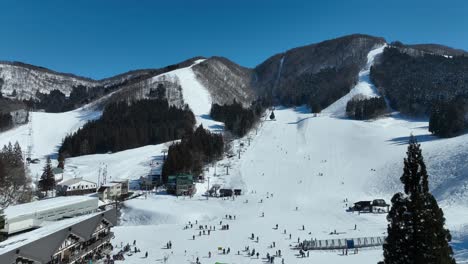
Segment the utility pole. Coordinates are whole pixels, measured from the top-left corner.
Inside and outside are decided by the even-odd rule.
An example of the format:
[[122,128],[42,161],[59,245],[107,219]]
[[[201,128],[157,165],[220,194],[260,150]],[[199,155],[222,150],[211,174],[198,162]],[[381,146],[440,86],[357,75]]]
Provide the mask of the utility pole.
[[167,149],[163,149],[161,152],[163,153],[163,161],[165,161],[166,157],[166,153],[169,151]]
[[230,165],[228,164],[225,165],[226,171],[226,175],[229,175],[229,171]]
[[208,186],[207,197],[207,201],[209,198],[210,193],[209,195],[210,187],[210,177],[208,176],[207,178],[208,182]]

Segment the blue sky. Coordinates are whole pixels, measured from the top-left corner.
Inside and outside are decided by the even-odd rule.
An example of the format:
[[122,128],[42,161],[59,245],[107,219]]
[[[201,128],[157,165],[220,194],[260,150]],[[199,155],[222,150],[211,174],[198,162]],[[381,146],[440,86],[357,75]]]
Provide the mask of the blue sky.
[[244,66],[253,67],[272,55],[291,48],[353,33],[362,33],[385,37],[387,41],[400,40],[405,43],[439,43],[468,50],[468,1],[395,0],[389,1],[367,0],[282,1],[268,0],[198,0],[136,1],[104,0],[56,1],[40,0],[2,0],[0,11],[0,60],[15,60],[98,79],[110,76],[133,69],[162,67],[196,56],[224,56]]

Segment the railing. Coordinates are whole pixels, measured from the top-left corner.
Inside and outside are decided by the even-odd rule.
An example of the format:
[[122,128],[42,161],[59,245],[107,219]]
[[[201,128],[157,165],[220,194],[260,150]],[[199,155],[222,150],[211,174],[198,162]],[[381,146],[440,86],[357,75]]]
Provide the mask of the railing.
[[385,239],[384,235],[379,237],[369,237],[336,239],[318,240],[307,240],[303,241],[302,245],[302,249],[307,250],[331,250],[338,249],[355,248],[374,247],[381,246],[385,243]]
[[102,237],[97,240],[92,244],[81,250],[77,253],[70,257],[67,262],[68,263],[72,264],[84,257],[88,254],[92,252],[103,245],[103,244],[107,242],[114,236],[113,232],[108,232],[110,233],[103,237]]

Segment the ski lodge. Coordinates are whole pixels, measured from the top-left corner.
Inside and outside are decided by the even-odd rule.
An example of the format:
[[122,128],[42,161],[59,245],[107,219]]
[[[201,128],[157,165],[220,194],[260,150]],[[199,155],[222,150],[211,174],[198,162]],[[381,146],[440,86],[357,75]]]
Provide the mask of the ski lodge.
[[192,195],[195,191],[195,186],[193,178],[193,176],[189,174],[180,174],[176,175],[172,175],[168,176],[167,191],[168,193],[173,194],[178,196],[181,195]]
[[67,197],[59,197],[37,201],[29,203],[21,204],[7,207],[4,211],[6,220],[4,229],[1,229],[0,232],[4,234],[9,235],[37,228],[46,222],[59,220],[96,212],[98,209],[98,199],[96,198],[83,196],[69,196]]
[[93,182],[85,180],[81,178],[74,178],[62,182],[58,184],[57,185],[56,187],[57,195],[63,196],[78,195],[82,195],[86,194],[95,193],[97,189],[97,184]]
[[128,196],[129,192],[129,181],[127,180],[114,180],[107,184],[102,185],[98,190],[98,196],[101,201],[110,200],[120,200]]
[[117,224],[117,218],[116,209],[113,208],[106,211],[94,213],[60,221],[53,222],[32,231],[24,233],[11,237],[0,243],[0,263],[5,264],[25,264],[42,263],[46,264],[69,263],[95,263],[91,260],[102,259],[110,252],[111,247],[110,240],[114,237],[111,228]]
[[355,205],[349,209],[351,209],[351,211],[365,212],[372,213],[385,213],[389,211],[389,209],[390,205],[386,203],[384,199],[376,199],[372,201],[359,201],[353,204]]

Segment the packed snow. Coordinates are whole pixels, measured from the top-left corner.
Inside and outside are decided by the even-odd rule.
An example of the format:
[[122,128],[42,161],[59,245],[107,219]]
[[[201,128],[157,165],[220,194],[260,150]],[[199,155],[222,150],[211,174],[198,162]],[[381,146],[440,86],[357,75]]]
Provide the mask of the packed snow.
[[29,167],[34,180],[41,175],[47,156],[51,156],[52,158],[56,158],[59,146],[61,145],[63,139],[66,135],[74,132],[84,125],[88,121],[100,118],[101,112],[88,107],[84,107],[69,112],[59,113],[30,112],[30,124],[22,125],[2,133],[0,133],[0,146],[7,145],[10,141],[13,145],[17,140],[24,154],[28,151],[28,146],[31,146],[31,159],[39,159],[39,163],[31,163]]
[[386,46],[385,44],[381,47],[377,48],[370,51],[367,57],[367,62],[364,68],[359,72],[359,76],[358,83],[351,89],[349,93],[338,100],[332,104],[323,111],[324,114],[329,114],[341,118],[346,116],[346,106],[347,102],[357,95],[361,95],[365,97],[379,97],[379,94],[375,86],[371,83],[370,78],[370,69],[374,63],[375,58],[382,53]]
[[[163,74],[173,79],[176,78],[181,86],[184,102],[190,107],[196,118],[197,122],[197,126],[201,124],[206,128],[218,132],[222,130],[223,124],[214,120],[210,117],[210,113],[212,101],[211,96],[207,88],[197,79],[195,74],[192,69],[193,66],[205,60],[197,60],[189,67],[179,69]],[[159,78],[160,76],[154,77]]]
[[[427,135],[427,121],[404,120],[397,116],[384,118],[371,122],[347,120],[326,115],[315,117],[303,109],[280,108],[275,110],[276,121],[264,121],[257,131],[250,132],[251,141],[249,146],[247,137],[235,142],[233,152],[237,154],[240,148],[242,154],[217,162],[216,175],[212,164],[204,175],[210,178],[210,185],[216,184],[243,189],[244,194],[235,199],[207,198],[202,195],[207,188],[208,181],[197,185],[198,193],[192,198],[177,198],[172,196],[151,194],[125,203],[121,226],[115,228],[116,237],[113,242],[117,245],[131,243],[135,240],[142,252],[126,257],[126,263],[148,263],[147,259],[142,259],[144,252],[148,251],[150,261],[162,261],[167,257],[167,263],[193,263],[198,256],[201,263],[262,263],[267,253],[274,255],[277,250],[281,250],[286,263],[375,263],[382,259],[382,250],[377,248],[366,249],[344,257],[341,251],[312,251],[309,258],[299,258],[291,247],[297,245],[297,239],[324,239],[381,236],[386,234],[386,214],[361,214],[346,212],[346,208],[356,201],[382,198],[389,202],[395,191],[402,191],[402,185],[397,181],[402,172],[401,166],[406,150],[406,143],[411,133],[421,140],[424,155],[431,158],[440,140]],[[457,235],[468,222],[466,205],[458,205],[454,210],[442,201],[446,214],[448,227]],[[436,171],[430,158],[426,158],[432,181],[437,182],[442,176],[430,173]],[[246,246],[260,252],[260,259],[247,256],[244,250]],[[216,230],[200,235],[199,225],[216,226]],[[230,248],[230,254],[222,254],[217,248]],[[168,240],[174,246],[170,249],[164,249]],[[226,163],[232,165],[227,176],[225,167]],[[467,141],[466,136],[453,139],[463,142]],[[236,220],[226,219],[226,215],[236,216]],[[230,230],[219,230],[228,223]],[[190,220],[194,227],[185,229]],[[387,177],[392,177],[396,182],[389,182]],[[248,239],[254,233],[255,240]],[[213,256],[208,259],[209,251]],[[273,241],[276,247],[271,248]]]

